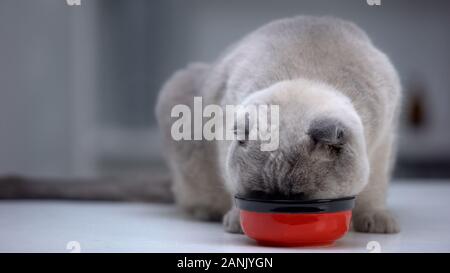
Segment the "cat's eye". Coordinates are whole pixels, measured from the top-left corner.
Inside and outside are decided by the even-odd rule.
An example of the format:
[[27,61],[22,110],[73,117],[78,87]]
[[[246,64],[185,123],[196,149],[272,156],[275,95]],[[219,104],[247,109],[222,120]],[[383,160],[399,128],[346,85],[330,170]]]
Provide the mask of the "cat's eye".
[[247,143],[247,141],[249,134],[248,130],[248,126],[246,126],[244,131],[240,133],[238,131],[237,125],[235,125],[233,130],[234,134],[237,138],[245,138],[243,139],[237,139],[239,147],[240,146],[245,146]]
[[238,140],[238,144],[241,146],[244,146],[246,143],[246,141],[244,140]]

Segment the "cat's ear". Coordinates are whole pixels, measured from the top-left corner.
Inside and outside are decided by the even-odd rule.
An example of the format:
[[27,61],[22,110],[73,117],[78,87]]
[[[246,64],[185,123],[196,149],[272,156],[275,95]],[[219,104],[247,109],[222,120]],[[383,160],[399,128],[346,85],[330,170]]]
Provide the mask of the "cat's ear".
[[311,122],[309,129],[307,133],[311,140],[312,146],[312,150],[320,153],[328,158],[338,155],[340,151],[345,144],[348,136],[348,132],[341,122],[335,119],[329,118],[323,119],[318,119]]

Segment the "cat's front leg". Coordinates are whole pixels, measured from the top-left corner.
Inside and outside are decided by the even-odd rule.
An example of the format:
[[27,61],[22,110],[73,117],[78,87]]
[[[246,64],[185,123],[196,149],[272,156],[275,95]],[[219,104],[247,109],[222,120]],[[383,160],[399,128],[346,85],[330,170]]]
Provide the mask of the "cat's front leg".
[[243,232],[240,221],[240,216],[239,209],[233,207],[224,215],[223,220],[223,224],[225,231],[229,232],[230,233],[243,233]]
[[374,152],[371,158],[371,170],[368,184],[366,187],[357,198],[355,208],[353,211],[353,227],[356,231],[372,233],[396,233],[400,231],[399,225],[392,213],[387,207],[386,202],[386,197],[390,176],[390,169],[392,165],[392,159],[391,155],[392,145],[392,140],[389,136],[386,141],[381,143],[380,147],[374,150]]

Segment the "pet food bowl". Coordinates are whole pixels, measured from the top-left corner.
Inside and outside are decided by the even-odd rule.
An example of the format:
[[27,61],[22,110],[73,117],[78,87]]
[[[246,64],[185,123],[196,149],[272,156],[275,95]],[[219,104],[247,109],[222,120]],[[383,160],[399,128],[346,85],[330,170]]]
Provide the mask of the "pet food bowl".
[[259,243],[263,245],[280,246],[304,246],[329,245],[345,235],[349,229],[352,212],[351,211],[354,206],[355,197],[350,197],[335,199],[307,200],[277,200],[246,198],[239,196],[235,197],[236,204],[240,211],[241,225],[245,234]]

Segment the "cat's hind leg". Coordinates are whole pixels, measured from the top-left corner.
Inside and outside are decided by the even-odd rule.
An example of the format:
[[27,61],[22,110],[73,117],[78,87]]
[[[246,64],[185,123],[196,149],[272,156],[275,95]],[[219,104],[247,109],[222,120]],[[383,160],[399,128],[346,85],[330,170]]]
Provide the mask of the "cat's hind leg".
[[207,220],[220,221],[231,206],[231,199],[228,193],[225,189],[217,165],[217,157],[214,143],[204,140],[174,140],[171,134],[171,128],[174,120],[171,116],[172,108],[176,105],[187,105],[193,114],[193,108],[194,96],[201,96],[201,88],[204,79],[211,67],[206,64],[191,64],[186,68],[175,73],[166,83],[163,87],[160,93],[156,109],[156,113],[159,125],[163,133],[163,139],[165,155],[171,171],[173,184],[172,188],[177,205],[183,210],[193,217],[202,220]]

